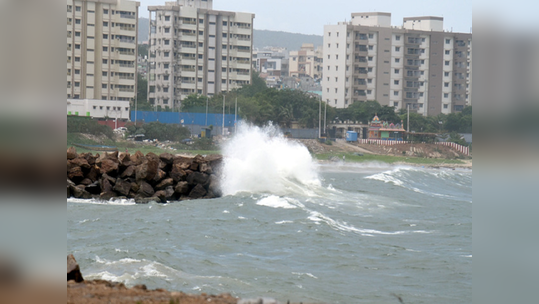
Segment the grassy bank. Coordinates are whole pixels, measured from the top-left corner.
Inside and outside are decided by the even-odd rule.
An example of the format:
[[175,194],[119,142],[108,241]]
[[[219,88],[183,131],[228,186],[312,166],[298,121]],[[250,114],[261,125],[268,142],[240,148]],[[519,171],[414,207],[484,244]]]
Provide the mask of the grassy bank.
[[372,162],[376,161],[381,162],[388,163],[392,164],[393,163],[403,162],[412,164],[425,165],[453,164],[463,164],[465,163],[459,160],[443,159],[422,158],[410,157],[400,157],[396,156],[380,155],[364,154],[363,156],[359,156],[351,153],[333,152],[334,153],[327,153],[315,154],[314,157],[319,160],[328,160],[334,156],[341,160],[344,155],[347,162]]
[[[105,138],[98,141],[90,139],[78,133],[67,133],[67,148],[71,147],[75,143],[89,145],[100,145],[113,146],[117,147],[120,152],[123,152],[127,149],[129,153],[134,153],[138,150],[144,154],[151,152],[158,155],[165,152],[173,154],[190,154],[194,155],[199,154],[203,155],[216,154],[221,152],[217,150],[199,150],[181,149],[173,150],[160,148],[150,144],[133,142],[131,141],[115,141]],[[102,152],[84,149],[76,146],[77,153],[84,153],[89,152],[94,153],[102,153]]]

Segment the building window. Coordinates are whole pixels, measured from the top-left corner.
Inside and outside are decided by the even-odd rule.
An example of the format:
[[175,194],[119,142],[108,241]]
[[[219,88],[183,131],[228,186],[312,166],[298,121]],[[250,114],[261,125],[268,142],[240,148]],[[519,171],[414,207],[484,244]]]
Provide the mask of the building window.
[[368,48],[369,50],[373,50],[373,45],[369,45]]
[[367,94],[372,94],[372,90],[367,90]]
[[394,91],[394,96],[398,96],[399,95],[399,91]]
[[107,84],[102,84],[102,89],[107,89]]
[[373,71],[373,68],[372,67],[368,67],[368,71],[369,73]]
[[337,42],[336,44],[336,48],[339,48],[339,44]]
[[168,93],[169,88],[168,87],[164,87],[163,90],[163,92]]
[[329,88],[327,88],[327,93],[329,93]]
[[444,87],[449,87],[449,82],[445,82],[444,85]]
[[446,44],[450,44],[451,43],[451,39],[446,39]]
[[163,78],[164,81],[168,81],[169,79],[169,75],[164,75]]
[[374,38],[374,34],[373,33],[369,33],[368,35],[369,39],[373,39]]
[[330,66],[328,64],[327,68],[328,72],[330,70]]
[[75,36],[78,37],[82,36],[81,35],[81,33],[79,32],[75,32]]
[[448,104],[444,104],[443,107],[444,109],[448,109]]
[[395,63],[399,63],[400,62],[400,58],[395,58]]
[[400,41],[401,36],[400,35],[396,35],[395,38],[396,41]]
[[368,61],[373,61],[373,57],[371,56],[369,56],[368,59]]
[[331,32],[328,32],[328,37],[331,37]]
[[223,26],[227,26],[227,21],[223,21]]
[[368,78],[370,79],[367,79],[367,83],[371,84],[372,83],[372,79]]
[[394,80],[394,85],[399,85],[399,80]]
[[445,61],[445,66],[449,66],[450,65],[450,61]]
[[338,71],[338,66],[336,66],[335,70]]
[[395,47],[395,52],[400,52],[400,47]]
[[104,64],[108,64],[108,60],[107,59],[103,59],[102,62]]
[[102,74],[103,77],[107,77],[108,73],[109,72],[103,71]]
[[445,53],[445,55],[450,55],[450,50],[446,50]]
[[330,59],[330,55],[328,55],[328,61]]
[[165,16],[165,21],[168,21],[166,22],[170,21],[170,16]]
[[399,74],[400,72],[400,70],[399,69],[395,69],[394,72],[395,74]]
[[165,53],[164,51],[164,57],[169,57],[170,56],[170,52],[166,51]]
[[338,93],[338,88],[335,88],[335,93]]
[[108,47],[103,47],[103,52],[108,52]]
[[164,41],[164,45],[170,45],[170,40],[166,39]]
[[335,82],[338,82],[338,77],[335,77]]
[[75,87],[79,87],[80,86],[80,82],[75,82],[74,86],[75,84]]
[[103,22],[103,27],[108,27],[108,22]]
[[81,11],[81,6],[76,6],[76,11],[79,12]]
[[163,64],[164,68],[165,69],[169,69],[169,63],[165,63]]
[[329,44],[328,42],[328,48],[332,47],[331,46],[330,42]]
[[444,98],[449,98],[449,94],[448,93],[444,93]]

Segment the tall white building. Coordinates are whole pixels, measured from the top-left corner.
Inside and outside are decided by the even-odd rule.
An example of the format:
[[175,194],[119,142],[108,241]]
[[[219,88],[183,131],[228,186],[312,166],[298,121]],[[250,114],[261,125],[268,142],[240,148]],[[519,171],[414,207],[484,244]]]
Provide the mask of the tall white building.
[[148,8],[150,15],[148,91],[148,99],[150,103],[157,106],[173,108],[180,106],[183,99],[192,94],[200,94],[210,96],[237,88],[250,83],[251,79],[251,73],[253,42],[253,24],[254,14],[212,10],[212,0],[179,0],[175,2],[167,2],[162,6],[152,6]]
[[141,3],[132,1],[100,0],[67,0],[67,99],[85,99],[114,100],[134,102],[136,95],[138,9]]
[[471,103],[471,56],[472,34],[447,32],[443,30],[443,18],[433,16],[404,18],[402,27],[391,26],[391,13],[373,12],[375,13],[353,13],[351,22],[343,22],[336,25],[328,25],[324,27],[323,99],[331,105],[339,108],[348,107],[351,103],[376,100],[382,105],[394,106],[396,110],[409,108],[413,111],[425,115],[458,112]]

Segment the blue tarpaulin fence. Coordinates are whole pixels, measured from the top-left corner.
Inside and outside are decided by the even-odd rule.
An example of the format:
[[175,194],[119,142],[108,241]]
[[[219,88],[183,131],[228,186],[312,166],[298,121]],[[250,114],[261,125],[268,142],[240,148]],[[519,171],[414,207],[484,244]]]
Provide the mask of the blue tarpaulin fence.
[[[146,123],[157,121],[162,123],[205,126],[212,125],[216,127],[221,127],[223,123],[223,114],[217,114],[207,113],[207,125],[206,122],[206,113],[189,113],[167,112],[139,111],[131,111],[131,121],[137,120],[138,121],[143,121]],[[231,114],[225,114],[224,117],[225,127],[233,127],[235,122],[235,115]],[[240,119],[238,116],[238,123]]]

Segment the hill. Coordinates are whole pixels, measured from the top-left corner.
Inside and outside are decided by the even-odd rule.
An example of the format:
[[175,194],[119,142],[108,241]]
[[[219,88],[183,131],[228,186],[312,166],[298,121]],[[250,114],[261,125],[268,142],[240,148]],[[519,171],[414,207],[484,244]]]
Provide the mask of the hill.
[[[258,30],[254,29],[254,47],[260,49],[267,46],[278,47],[283,47],[289,50],[296,50],[300,49],[303,43],[311,43],[315,45],[315,47],[323,44],[323,37],[316,35],[307,35],[303,34],[278,31],[262,30]],[[145,18],[139,18],[138,39],[139,43],[147,41],[148,37],[149,19]]]
[[138,23],[139,21],[138,28],[138,42],[139,44],[148,40],[149,32],[149,19],[147,18],[139,18]]
[[254,47],[259,49],[267,46],[278,47],[283,47],[289,50],[300,50],[302,43],[312,43],[315,47],[323,45],[323,36],[315,35],[308,35],[296,33],[292,33],[279,31],[262,30],[258,30],[254,29]]

